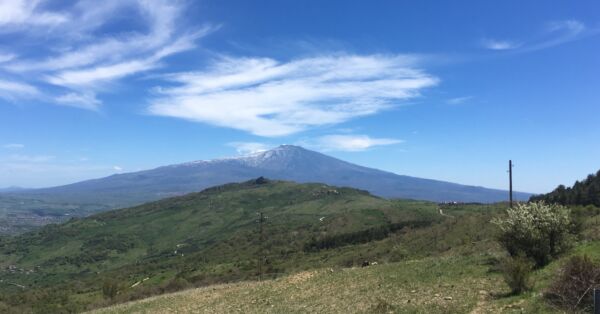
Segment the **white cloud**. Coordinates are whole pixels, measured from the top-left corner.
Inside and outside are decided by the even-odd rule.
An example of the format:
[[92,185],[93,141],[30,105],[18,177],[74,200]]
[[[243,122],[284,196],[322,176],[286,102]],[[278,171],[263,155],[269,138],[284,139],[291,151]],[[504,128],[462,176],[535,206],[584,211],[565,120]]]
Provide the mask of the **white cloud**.
[[118,172],[122,172],[123,170],[123,168],[119,166],[113,166],[113,170],[117,171]]
[[34,86],[25,83],[19,82],[11,81],[0,79],[0,98],[8,99],[9,100],[13,100],[20,97],[31,97],[39,95],[39,90]]
[[45,155],[28,155],[14,154],[9,156],[9,160],[14,161],[22,162],[35,163],[41,163],[49,161],[55,158],[55,156]]
[[231,142],[227,144],[227,145],[235,148],[238,154],[243,155],[251,154],[265,151],[270,149],[272,147],[269,145],[264,143],[252,142]]
[[64,14],[39,10],[39,4],[43,2],[39,0],[0,0],[0,26],[4,27],[19,26],[47,26],[56,25],[67,21],[68,17]]
[[510,40],[484,39],[482,42],[483,47],[492,50],[513,50],[517,52],[530,52],[548,48],[563,44],[592,35],[597,34],[598,30],[591,30],[587,28],[583,22],[575,20],[564,20],[548,23],[545,28],[543,36],[532,40],[521,42]]
[[460,97],[452,98],[447,100],[446,103],[453,105],[456,105],[464,103],[474,98],[472,97],[474,96],[462,96],[464,97]]
[[206,71],[174,74],[168,78],[179,85],[157,88],[158,97],[152,101],[148,111],[152,114],[173,117],[246,131],[259,136],[282,136],[298,132],[310,127],[336,124],[358,117],[373,114],[392,107],[406,100],[419,96],[422,89],[436,85],[438,79],[417,68],[418,60],[415,56],[397,55],[370,55],[366,56],[346,55],[307,58],[281,62],[267,58],[225,58],[215,62]]
[[155,64],[138,60],[134,60],[126,62],[103,66],[94,67],[80,70],[64,71],[47,78],[48,82],[56,85],[67,86],[86,86],[91,87],[96,84],[121,78],[125,76],[151,69],[156,66]]
[[521,46],[521,44],[516,42],[506,40],[484,39],[482,42],[483,47],[487,49],[494,50],[508,50],[515,49]]
[[366,135],[358,135],[336,134],[334,135],[325,135],[304,143],[307,146],[312,147],[324,151],[349,151],[353,152],[358,151],[362,151],[377,146],[392,145],[402,143],[403,141],[398,139],[384,138],[372,138]]
[[[38,42],[42,57],[18,58],[12,53],[0,55],[0,67],[17,76],[30,78],[28,84],[41,87],[48,83],[56,87],[41,89],[45,93],[50,93],[44,100],[50,99],[61,105],[69,105],[80,108],[96,110],[101,104],[96,94],[110,90],[111,84],[129,76],[156,69],[162,65],[163,59],[171,55],[195,48],[198,39],[215,30],[211,27],[195,28],[184,28],[180,22],[184,3],[179,1],[155,0],[110,0],[104,1],[80,0],[61,13],[62,20],[51,28],[9,28],[1,32],[11,32],[26,37],[32,37],[32,42]],[[39,1],[0,2],[0,11],[3,6],[13,14],[5,18],[5,23],[14,24],[30,23],[28,19],[17,17],[53,16],[59,13],[46,11]],[[140,26],[136,28],[107,31],[115,20],[125,15]],[[0,12],[0,25],[3,20]]]
[[94,94],[90,93],[87,94],[83,93],[76,93],[72,92],[74,93],[69,93],[64,95],[58,96],[55,100],[57,104],[85,109],[92,110],[96,110],[102,103],[96,98]]
[[11,53],[0,53],[0,63],[2,63],[13,60],[14,59],[17,57],[15,54]]
[[21,149],[25,147],[25,145],[23,144],[14,143],[11,143],[3,145],[3,148],[8,149]]
[[559,45],[579,39],[586,35],[597,33],[596,31],[587,32],[587,28],[582,22],[575,20],[565,20],[561,21],[557,21],[549,23],[546,28],[548,36],[546,39],[537,42],[530,45],[526,50],[533,51],[547,48]]

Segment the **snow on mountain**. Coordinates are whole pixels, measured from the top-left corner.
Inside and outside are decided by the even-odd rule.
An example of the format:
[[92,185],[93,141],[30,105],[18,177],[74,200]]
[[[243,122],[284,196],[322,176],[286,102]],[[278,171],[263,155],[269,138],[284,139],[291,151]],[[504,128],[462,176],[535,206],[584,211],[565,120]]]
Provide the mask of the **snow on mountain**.
[[[436,201],[491,202],[506,200],[508,193],[504,191],[457,184],[448,182],[405,176],[353,164],[313,151],[291,145],[283,145],[270,150],[237,157],[195,161],[131,173],[118,174],[107,177],[52,188],[29,190],[18,194],[73,203],[87,203],[100,204],[116,207],[137,204],[157,199],[201,190],[208,187],[233,182],[239,182],[262,176],[267,178],[303,182],[318,182],[340,186],[347,186],[366,190],[378,196],[393,198],[406,198]],[[516,199],[525,200],[531,195],[524,193],[515,193]]]

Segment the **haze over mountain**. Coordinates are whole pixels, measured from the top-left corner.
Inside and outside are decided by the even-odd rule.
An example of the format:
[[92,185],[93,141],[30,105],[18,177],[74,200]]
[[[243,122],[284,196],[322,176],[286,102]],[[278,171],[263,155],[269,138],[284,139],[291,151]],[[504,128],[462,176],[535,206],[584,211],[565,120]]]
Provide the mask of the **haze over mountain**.
[[27,188],[25,188],[17,186],[8,186],[10,187],[0,188],[0,193],[3,192],[16,192],[20,191],[27,190]]
[[[346,186],[366,190],[375,195],[390,198],[404,198],[435,201],[493,202],[506,200],[508,195],[506,191],[401,175],[357,165],[297,146],[283,145],[273,149],[245,156],[210,160],[204,160],[165,166],[149,170],[114,175],[57,187],[31,190],[12,195],[23,196],[57,202],[99,204],[115,207],[131,205],[201,190],[213,186],[233,182],[240,182],[261,176],[269,178],[302,182],[317,182],[340,186]],[[527,200],[532,194],[516,192],[514,197],[518,200]]]

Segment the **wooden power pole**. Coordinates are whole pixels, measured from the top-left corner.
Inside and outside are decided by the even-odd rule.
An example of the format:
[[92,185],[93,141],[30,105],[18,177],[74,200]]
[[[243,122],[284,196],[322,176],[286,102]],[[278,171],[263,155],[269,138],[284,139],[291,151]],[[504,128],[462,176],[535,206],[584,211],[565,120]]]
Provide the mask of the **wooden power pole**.
[[259,239],[258,260],[258,271],[259,281],[263,280],[262,279],[262,265],[264,257],[263,248],[264,237],[263,236],[263,223],[265,219],[263,212],[259,212],[259,221],[258,219],[259,227]]
[[510,208],[514,207],[513,206],[513,194],[512,177],[512,170],[513,166],[512,164],[512,160],[509,160],[509,200]]

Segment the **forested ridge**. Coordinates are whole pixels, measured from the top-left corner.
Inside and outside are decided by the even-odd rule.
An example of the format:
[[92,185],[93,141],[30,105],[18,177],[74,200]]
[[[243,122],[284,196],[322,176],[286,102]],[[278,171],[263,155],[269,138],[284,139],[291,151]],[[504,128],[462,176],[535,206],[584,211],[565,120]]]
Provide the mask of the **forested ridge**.
[[595,174],[588,175],[586,179],[582,181],[576,181],[572,187],[566,187],[563,185],[559,185],[556,189],[549,193],[545,194],[532,196],[529,200],[534,201],[545,201],[551,203],[557,203],[565,205],[591,205],[600,206],[600,170]]

